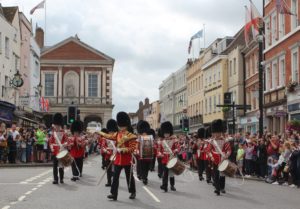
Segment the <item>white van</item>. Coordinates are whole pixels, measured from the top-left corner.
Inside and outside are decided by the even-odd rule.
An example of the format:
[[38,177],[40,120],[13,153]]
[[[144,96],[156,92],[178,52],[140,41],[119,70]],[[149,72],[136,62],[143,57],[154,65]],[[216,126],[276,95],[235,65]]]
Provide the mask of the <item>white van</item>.
[[100,123],[93,121],[91,123],[90,121],[87,125],[87,132],[92,133],[93,133],[101,131],[101,123]]

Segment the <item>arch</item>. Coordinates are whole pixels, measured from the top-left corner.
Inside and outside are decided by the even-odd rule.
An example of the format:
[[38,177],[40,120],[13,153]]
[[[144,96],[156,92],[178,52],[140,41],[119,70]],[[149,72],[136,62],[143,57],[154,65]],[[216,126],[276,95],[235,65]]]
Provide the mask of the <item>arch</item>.
[[64,76],[64,85],[63,89],[64,97],[79,97],[79,75],[74,71],[68,71]]
[[102,118],[100,116],[94,115],[89,115],[85,117],[84,120],[84,128],[86,128],[88,123],[90,122],[94,122],[92,121],[96,122],[101,123],[99,124],[103,125]]

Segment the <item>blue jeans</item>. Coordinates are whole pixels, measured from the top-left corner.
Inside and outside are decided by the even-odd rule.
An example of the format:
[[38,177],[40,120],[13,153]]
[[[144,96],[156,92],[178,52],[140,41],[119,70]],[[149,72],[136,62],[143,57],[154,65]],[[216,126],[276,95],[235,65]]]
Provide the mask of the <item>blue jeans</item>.
[[26,162],[31,162],[32,150],[32,146],[28,145],[27,144],[26,151]]

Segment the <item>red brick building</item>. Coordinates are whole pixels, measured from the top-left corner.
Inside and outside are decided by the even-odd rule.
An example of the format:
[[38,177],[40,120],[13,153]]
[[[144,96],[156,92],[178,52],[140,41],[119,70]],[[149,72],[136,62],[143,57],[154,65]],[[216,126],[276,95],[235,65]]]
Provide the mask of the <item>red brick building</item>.
[[112,76],[114,64],[114,59],[97,50],[81,41],[77,36],[68,38],[51,47],[44,47],[43,39],[43,31],[37,28],[36,39],[42,49],[41,58],[41,83],[43,87],[42,92],[42,96],[50,100],[50,114],[60,112],[66,115],[68,105],[73,104],[77,106],[80,110],[80,119],[86,124],[92,121],[99,122],[102,124],[106,124],[107,120],[111,118],[113,106],[112,101]]
[[300,0],[285,0],[286,5],[294,15],[282,14],[276,9],[276,0],[270,0],[265,3],[264,9],[265,33],[265,48],[264,52],[265,60],[264,66],[265,72],[265,92],[264,96],[266,119],[268,129],[273,132],[283,133],[285,129],[286,123],[289,118],[296,118],[300,119],[300,97],[299,99],[300,88],[298,84],[294,92],[287,91],[286,87],[289,83],[294,81],[299,84],[300,79],[299,70],[300,66],[299,61],[300,31],[299,21],[300,5]]

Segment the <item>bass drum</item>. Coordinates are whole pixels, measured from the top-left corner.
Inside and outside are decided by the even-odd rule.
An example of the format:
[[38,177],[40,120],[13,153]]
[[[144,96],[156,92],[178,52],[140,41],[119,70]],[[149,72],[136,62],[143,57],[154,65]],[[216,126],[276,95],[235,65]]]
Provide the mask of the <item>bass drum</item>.
[[184,163],[183,163],[179,160],[176,158],[172,158],[167,164],[167,168],[171,170],[175,175],[179,175],[183,173],[185,169],[185,167]]
[[219,171],[223,173],[227,176],[232,177],[236,174],[238,168],[236,164],[233,163],[228,160],[224,160],[223,162],[219,164],[218,169]]
[[73,161],[73,159],[69,152],[66,150],[62,150],[64,151],[59,152],[56,157],[57,157],[58,161],[65,167],[67,167],[71,165]]

